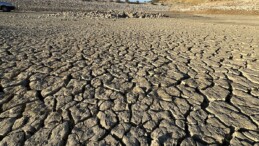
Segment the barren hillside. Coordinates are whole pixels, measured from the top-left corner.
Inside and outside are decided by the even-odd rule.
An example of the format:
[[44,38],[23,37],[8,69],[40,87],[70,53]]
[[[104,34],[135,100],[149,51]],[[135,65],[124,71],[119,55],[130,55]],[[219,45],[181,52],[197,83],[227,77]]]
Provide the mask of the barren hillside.
[[160,0],[160,1],[172,3],[181,3],[196,4],[206,3],[217,2],[229,2],[242,3],[246,2],[255,3],[258,1],[256,0]]
[[257,0],[160,0],[160,2],[168,4],[171,4],[172,6],[171,10],[189,11],[200,10],[232,10],[251,11],[258,11],[259,9],[259,1]]
[[23,11],[75,11],[87,11],[98,10],[102,11],[115,10],[138,11],[168,11],[170,7],[166,6],[159,5],[143,4],[134,4],[122,3],[112,2],[113,0],[109,1],[109,2],[105,0],[100,1],[98,0],[89,1],[83,0],[21,0],[4,0],[4,1],[13,3],[17,8],[18,10]]

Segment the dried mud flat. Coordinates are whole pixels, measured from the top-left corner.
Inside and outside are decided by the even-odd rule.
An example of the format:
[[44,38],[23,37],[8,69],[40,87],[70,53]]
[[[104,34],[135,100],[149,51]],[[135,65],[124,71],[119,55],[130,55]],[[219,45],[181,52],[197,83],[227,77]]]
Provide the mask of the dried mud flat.
[[70,146],[85,145],[176,145],[184,146],[195,145],[259,145],[259,64],[259,31],[258,26],[227,24],[221,24],[202,20],[174,18],[148,19],[93,19],[82,17],[67,17],[37,13],[0,13],[0,128],[0,145],[56,145],[66,145]]

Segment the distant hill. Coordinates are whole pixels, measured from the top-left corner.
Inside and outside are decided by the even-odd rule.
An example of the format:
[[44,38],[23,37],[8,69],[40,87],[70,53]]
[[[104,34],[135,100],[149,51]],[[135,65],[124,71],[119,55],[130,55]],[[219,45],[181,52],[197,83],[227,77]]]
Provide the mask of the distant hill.
[[178,3],[193,4],[200,4],[204,3],[217,2],[234,2],[236,3],[241,2],[239,3],[248,2],[258,2],[258,0],[157,0],[161,2],[174,3]]
[[207,10],[225,10],[230,11],[228,10],[234,11],[238,10],[239,11],[254,11],[259,12],[259,0],[157,0],[158,2],[171,5],[171,10],[182,11],[188,11]]

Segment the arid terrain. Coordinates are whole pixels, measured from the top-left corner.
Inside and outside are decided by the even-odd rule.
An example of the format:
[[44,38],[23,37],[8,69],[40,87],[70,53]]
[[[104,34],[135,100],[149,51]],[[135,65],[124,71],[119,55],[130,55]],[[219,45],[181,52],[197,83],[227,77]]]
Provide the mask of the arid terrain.
[[211,13],[211,10],[224,11],[242,11],[243,13],[247,13],[247,11],[251,12],[251,11],[257,14],[259,14],[259,1],[257,0],[156,0],[158,1],[167,4],[171,5],[171,7],[170,9],[174,11],[210,11]]
[[188,146],[216,145],[248,146],[259,146],[259,21],[257,16],[237,16],[170,14],[171,18],[152,18],[142,19],[134,18],[92,17],[85,13],[18,12],[0,14],[0,146],[27,146],[46,145],[51,146],[112,145],[127,146],[150,145],[154,146],[165,145]]

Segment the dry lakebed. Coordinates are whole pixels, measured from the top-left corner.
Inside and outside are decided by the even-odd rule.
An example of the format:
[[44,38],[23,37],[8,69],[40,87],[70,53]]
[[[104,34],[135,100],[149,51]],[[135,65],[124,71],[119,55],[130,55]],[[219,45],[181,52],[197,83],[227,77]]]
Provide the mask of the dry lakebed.
[[[259,20],[258,16],[184,15],[173,14],[169,17],[164,17],[160,14],[150,15],[141,15],[142,19],[133,17],[120,18],[112,14],[106,17],[96,12],[87,13],[83,12],[13,12],[11,13],[0,13],[0,146],[33,146],[40,145],[61,146],[65,145],[70,146],[93,145],[144,146],[148,145],[157,146],[201,146],[206,145],[215,146],[219,145],[246,146],[259,146]],[[126,15],[131,16],[139,14]]]

